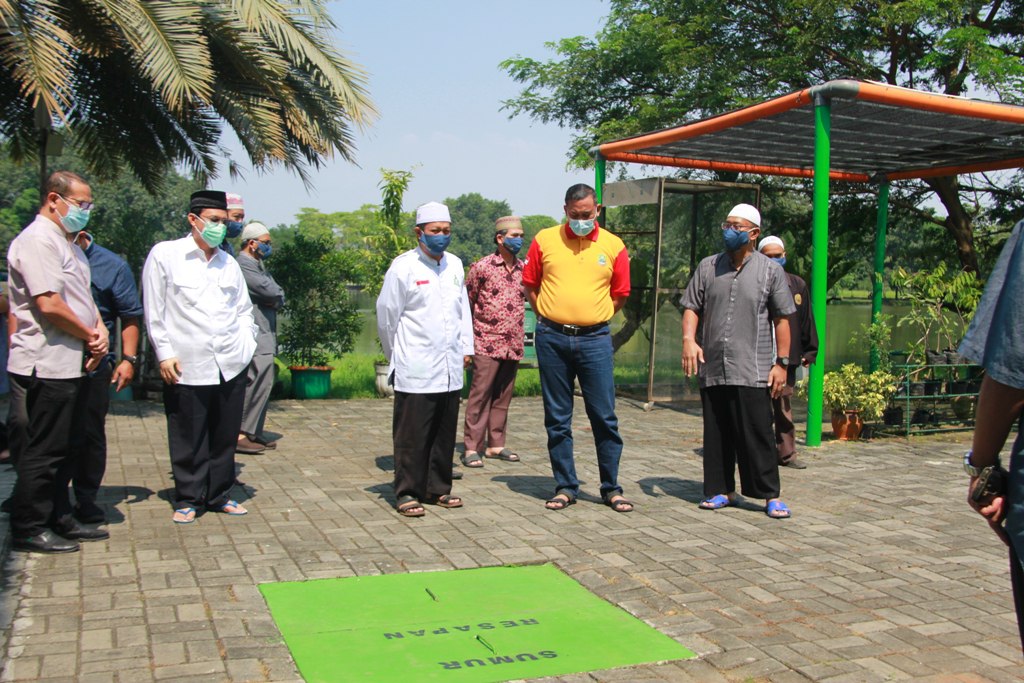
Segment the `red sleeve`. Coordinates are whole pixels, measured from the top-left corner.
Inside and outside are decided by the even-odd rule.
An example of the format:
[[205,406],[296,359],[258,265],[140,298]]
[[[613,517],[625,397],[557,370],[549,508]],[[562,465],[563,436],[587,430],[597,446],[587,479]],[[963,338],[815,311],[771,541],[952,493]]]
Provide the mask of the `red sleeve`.
[[[531,241],[527,256],[527,262],[523,270],[522,280],[524,285],[536,288],[540,286],[543,274],[543,269],[542,262],[543,256],[536,238]],[[628,282],[628,269],[627,271],[627,284]]]
[[630,280],[629,259],[628,252],[625,246],[617,255],[613,266],[613,270],[610,285],[610,294],[614,297],[628,297],[631,290]]

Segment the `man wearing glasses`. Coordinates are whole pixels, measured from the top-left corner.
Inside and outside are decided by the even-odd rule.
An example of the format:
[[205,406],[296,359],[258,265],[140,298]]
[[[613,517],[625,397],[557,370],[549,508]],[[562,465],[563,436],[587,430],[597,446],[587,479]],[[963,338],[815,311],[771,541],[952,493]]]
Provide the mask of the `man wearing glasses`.
[[[260,453],[267,449],[277,449],[276,441],[266,438],[263,432],[269,399],[274,380],[274,356],[277,350],[276,333],[277,312],[284,304],[284,291],[265,268],[264,261],[270,257],[272,252],[272,239],[265,224],[253,221],[246,225],[241,234],[241,250],[237,258],[253,305],[253,313],[258,330],[256,351],[247,372],[245,400],[241,427],[235,452],[246,454]],[[231,207],[229,202],[229,219]]]
[[682,298],[682,366],[686,376],[698,375],[703,409],[704,437],[703,452],[704,498],[699,507],[712,510],[738,504],[734,473],[738,463],[743,495],[766,500],[765,514],[773,518],[788,518],[792,513],[780,499],[780,484],[771,399],[779,396],[787,382],[788,355],[775,355],[771,325],[773,324],[779,354],[787,353],[790,346],[789,316],[796,312],[783,267],[754,249],[762,221],[758,209],[748,204],[735,205],[721,227],[724,251],[700,261]]
[[622,240],[597,223],[600,208],[593,188],[580,183],[567,189],[564,207],[566,223],[543,230],[532,241],[522,279],[538,321],[535,339],[547,431],[549,456],[555,481],[555,495],[544,504],[548,510],[564,510],[575,502],[579,493],[579,482],[575,468],[572,423],[575,382],[578,378],[595,442],[603,502],[617,512],[631,512],[634,505],[624,497],[617,478],[623,444],[615,411],[615,390],[613,372],[613,347],[608,322],[624,304],[630,293],[629,256]]
[[9,507],[13,549],[47,553],[77,552],[80,541],[102,540],[110,536],[106,529],[79,526],[72,516],[68,488],[72,468],[71,442],[81,410],[78,402],[83,372],[94,370],[108,351],[108,334],[90,292],[90,267],[85,255],[74,242],[75,235],[86,227],[93,204],[91,189],[83,178],[68,171],[57,171],[48,178],[38,216],[11,243],[8,253],[10,307],[12,316],[8,370],[12,386],[14,413],[25,421],[16,428],[24,436],[16,464],[17,480]]

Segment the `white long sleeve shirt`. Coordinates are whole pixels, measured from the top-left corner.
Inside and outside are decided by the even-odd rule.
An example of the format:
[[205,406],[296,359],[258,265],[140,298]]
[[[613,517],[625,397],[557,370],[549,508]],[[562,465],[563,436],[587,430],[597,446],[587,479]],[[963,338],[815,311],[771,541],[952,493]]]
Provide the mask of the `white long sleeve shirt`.
[[178,357],[181,367],[180,383],[195,386],[220,384],[221,379],[230,380],[245,370],[253,357],[256,346],[256,333],[251,302],[243,275],[236,261],[219,248],[209,260],[190,234],[182,239],[157,243],[148,256],[143,269],[143,301],[149,337],[159,361]]
[[378,332],[383,351],[389,362],[389,374],[394,373],[394,389],[409,393],[440,393],[460,390],[463,385],[463,356],[475,354],[471,313],[464,282],[464,271],[461,259],[446,252],[438,263],[417,247],[395,258],[386,274],[376,306]]

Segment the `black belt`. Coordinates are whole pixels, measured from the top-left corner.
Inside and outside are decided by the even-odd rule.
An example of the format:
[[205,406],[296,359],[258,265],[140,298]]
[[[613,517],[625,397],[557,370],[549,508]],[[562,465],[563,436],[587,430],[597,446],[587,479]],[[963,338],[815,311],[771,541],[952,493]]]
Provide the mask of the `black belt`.
[[598,331],[608,326],[608,322],[603,322],[595,325],[587,326],[581,326],[570,324],[561,324],[539,315],[537,315],[538,321],[542,323],[547,327],[562,334],[570,336],[577,336],[587,334]]

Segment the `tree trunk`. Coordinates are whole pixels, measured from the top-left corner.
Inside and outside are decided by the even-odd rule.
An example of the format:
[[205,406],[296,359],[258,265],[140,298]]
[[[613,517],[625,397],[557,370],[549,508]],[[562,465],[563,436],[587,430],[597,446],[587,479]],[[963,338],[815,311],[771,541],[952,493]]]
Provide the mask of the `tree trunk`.
[[973,227],[971,218],[964,208],[959,194],[957,175],[924,180],[926,184],[934,191],[949,214],[944,223],[947,231],[954,240],[961,265],[964,270],[978,273],[978,260],[974,245]]

